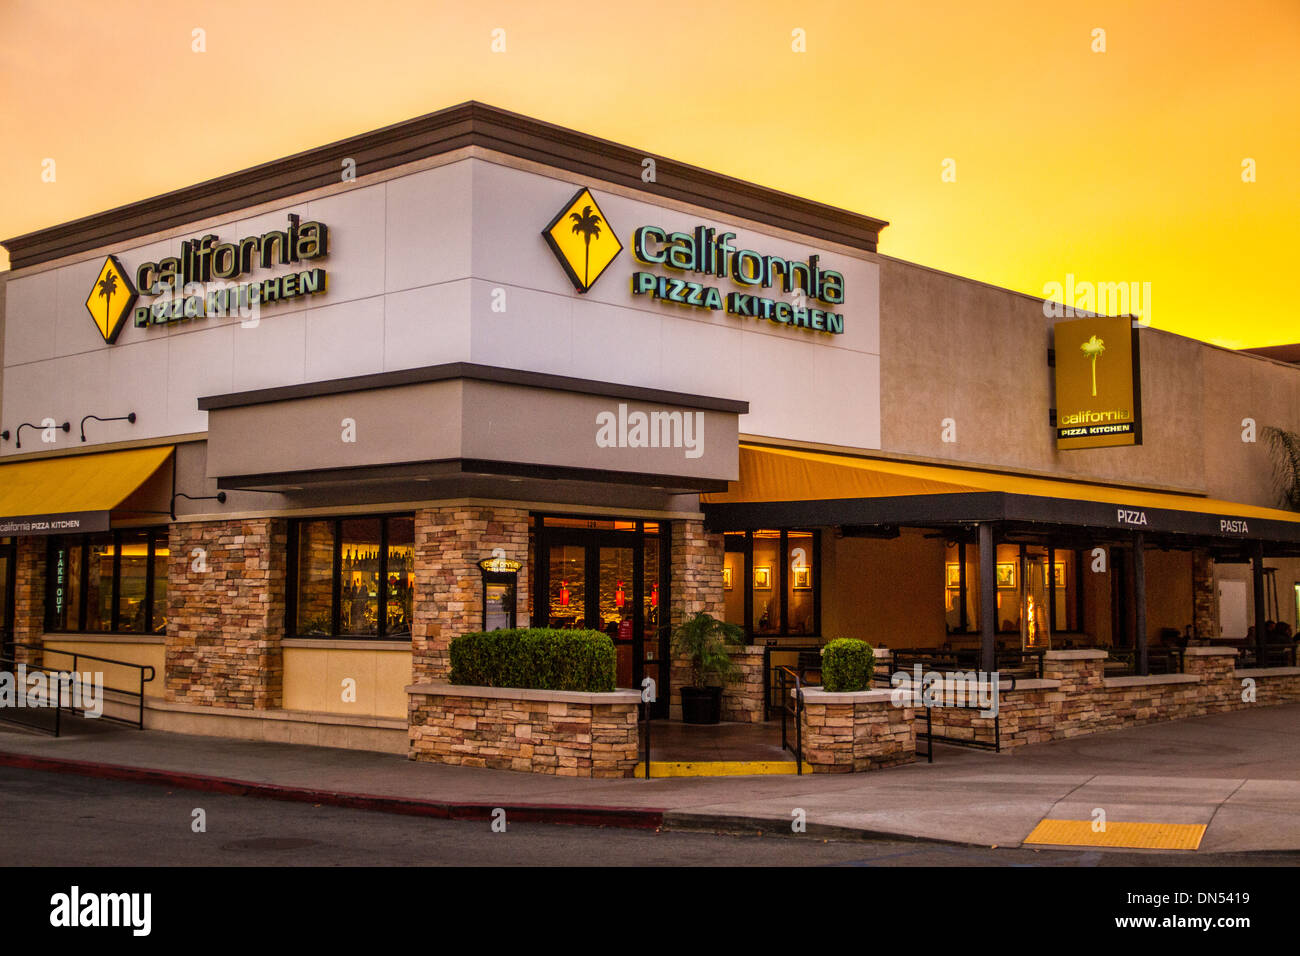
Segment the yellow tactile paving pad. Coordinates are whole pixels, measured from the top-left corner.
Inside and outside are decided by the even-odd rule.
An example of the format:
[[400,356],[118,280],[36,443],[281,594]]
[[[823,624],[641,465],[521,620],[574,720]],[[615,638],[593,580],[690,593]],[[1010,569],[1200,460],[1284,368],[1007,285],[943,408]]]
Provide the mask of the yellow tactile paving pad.
[[1093,831],[1093,820],[1063,820],[1043,819],[1023,842],[1029,844],[1155,849],[1194,850],[1198,848],[1207,827],[1203,824],[1185,824],[1107,821],[1104,831]]
[[[663,777],[714,776],[738,776],[780,774],[795,774],[797,769],[794,762],[782,761],[651,761],[651,778]],[[642,779],[645,775],[645,763],[641,762],[636,765],[635,776]],[[804,763],[804,773],[811,773],[811,765]]]

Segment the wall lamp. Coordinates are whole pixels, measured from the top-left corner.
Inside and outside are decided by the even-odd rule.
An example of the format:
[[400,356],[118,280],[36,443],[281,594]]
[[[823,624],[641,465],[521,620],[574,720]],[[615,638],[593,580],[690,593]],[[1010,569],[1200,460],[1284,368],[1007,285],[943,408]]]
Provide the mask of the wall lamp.
[[216,495],[210,496],[192,496],[182,493],[174,493],[171,499],[170,509],[170,513],[172,520],[176,520],[175,507],[176,498],[183,498],[194,501],[210,500],[214,500],[221,504],[225,503],[227,499],[227,495],[224,491],[220,491]]
[[110,417],[102,417],[94,415],[87,415],[81,420],[80,427],[80,439],[83,444],[86,440],[84,428],[86,421],[93,419],[100,422],[123,421],[127,421],[131,424],[135,423],[137,419],[136,413],[130,412],[126,416]]
[[[66,421],[60,425],[48,426],[38,423],[23,423],[18,426],[15,432],[16,447],[21,449],[21,432],[22,428],[27,427],[38,429],[53,427],[66,433],[70,431],[70,422]],[[0,431],[0,439],[8,440],[10,436],[10,430]]]

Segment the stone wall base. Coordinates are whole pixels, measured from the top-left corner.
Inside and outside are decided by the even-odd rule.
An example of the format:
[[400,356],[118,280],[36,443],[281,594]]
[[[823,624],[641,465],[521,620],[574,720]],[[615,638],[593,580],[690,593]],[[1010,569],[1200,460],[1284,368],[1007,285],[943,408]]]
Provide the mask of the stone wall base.
[[410,759],[460,766],[479,767],[578,777],[633,777],[639,757],[638,691],[618,691],[606,694],[572,694],[504,688],[473,688],[436,683],[410,687]]
[[[1300,702],[1300,667],[1237,671],[1233,665],[1235,650],[1208,647],[1187,649],[1185,673],[1144,677],[1103,678],[1105,651],[1091,650],[1048,652],[1044,666],[1044,679],[1022,681],[1013,689],[999,691],[997,718],[981,716],[976,708],[931,707],[932,734],[1006,749],[1171,720],[1185,719],[1247,708]],[[803,724],[804,759],[817,771],[844,772],[875,769],[914,760],[916,723],[925,719],[925,708],[894,707],[889,689],[837,695],[811,689],[805,693]]]

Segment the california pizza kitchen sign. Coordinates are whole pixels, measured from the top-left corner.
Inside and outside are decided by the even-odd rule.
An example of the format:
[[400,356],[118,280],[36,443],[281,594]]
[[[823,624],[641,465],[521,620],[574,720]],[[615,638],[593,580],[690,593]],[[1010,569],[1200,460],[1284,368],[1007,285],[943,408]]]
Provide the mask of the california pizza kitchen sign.
[[[802,262],[733,246],[737,234],[698,224],[692,232],[675,232],[656,225],[641,225],[631,235],[631,253],[636,263],[686,275],[675,275],[637,270],[631,276],[631,294],[649,299],[764,321],[780,326],[841,335],[844,330],[844,314],[835,309],[845,301],[845,278],[840,272],[820,267],[818,254]],[[582,188],[541,233],[579,293],[586,293],[624,248],[588,188]],[[727,279],[737,288],[725,289],[713,284],[714,279]]]
[[[301,222],[299,215],[289,214],[286,228],[223,243],[216,233],[181,241],[178,255],[141,263],[131,275],[114,255],[106,257],[85,304],[106,342],[112,345],[129,317],[138,328],[197,319],[255,315],[261,307],[326,292],[328,273],[323,267],[303,268],[260,279],[252,274],[310,263],[327,257],[329,249],[329,227],[318,221]],[[151,304],[135,306],[138,296],[153,296]]]

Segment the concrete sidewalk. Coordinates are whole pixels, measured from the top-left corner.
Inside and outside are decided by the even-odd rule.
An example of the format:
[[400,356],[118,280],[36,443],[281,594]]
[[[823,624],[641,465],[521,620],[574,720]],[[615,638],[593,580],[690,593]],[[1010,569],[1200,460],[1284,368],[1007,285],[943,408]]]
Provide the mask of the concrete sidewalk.
[[61,769],[101,776],[150,779],[168,785],[454,817],[485,817],[495,805],[516,809],[516,818],[611,825],[788,830],[795,809],[806,810],[809,832],[825,835],[888,835],[989,846],[1018,846],[1043,818],[1089,820],[1100,807],[1109,821],[1207,824],[1199,852],[1300,850],[1300,704],[1166,723],[1026,747],[1004,755],[938,746],[935,761],[864,774],[628,780],[588,780],[417,763],[393,755],[120,729],[103,726],[58,738],[0,730],[0,765]]

